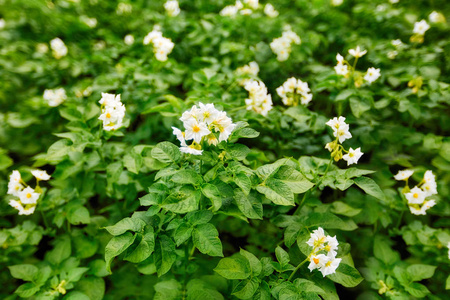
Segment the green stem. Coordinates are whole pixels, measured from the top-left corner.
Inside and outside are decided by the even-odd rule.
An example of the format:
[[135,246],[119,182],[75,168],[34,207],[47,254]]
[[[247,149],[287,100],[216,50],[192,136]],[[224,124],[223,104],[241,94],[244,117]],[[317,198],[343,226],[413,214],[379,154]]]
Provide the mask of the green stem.
[[48,229],[48,224],[45,216],[42,210],[40,212],[42,216],[44,224],[46,229]]
[[291,280],[300,267],[308,261],[309,261],[310,256],[309,256],[304,259],[306,260],[304,260],[295,268],[290,276],[289,275],[288,281],[292,281]]

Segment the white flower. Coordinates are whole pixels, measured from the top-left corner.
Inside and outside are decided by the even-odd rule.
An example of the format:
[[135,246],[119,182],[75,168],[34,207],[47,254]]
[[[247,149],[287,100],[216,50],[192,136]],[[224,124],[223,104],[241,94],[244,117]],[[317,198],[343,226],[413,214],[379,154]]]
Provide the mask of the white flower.
[[437,191],[437,186],[436,182],[427,182],[421,186],[421,189],[425,192],[426,196],[426,197],[431,196],[439,193]]
[[334,148],[331,146],[333,146],[333,142],[330,142],[325,145],[325,149],[326,149],[330,152],[332,152]]
[[337,53],[336,58],[336,59],[339,64],[343,64],[344,62],[344,58],[341,54]]
[[307,82],[304,82],[299,79],[292,77],[285,81],[283,85],[276,89],[277,93],[281,97],[284,104],[287,105],[297,105],[299,99],[301,104],[305,105],[309,103],[312,99],[312,94],[309,94],[310,90]]
[[[202,122],[206,122],[208,125],[215,121],[218,117],[219,117],[220,113],[214,106],[214,104],[206,104],[206,105],[200,102],[199,105],[199,109],[197,112],[197,118],[199,118]],[[230,118],[230,122],[231,124],[231,120]]]
[[409,204],[421,204],[424,202],[426,195],[424,191],[416,186],[409,191],[411,192],[405,193],[405,197],[408,201]]
[[330,120],[325,124],[329,126],[333,129],[333,135],[338,138],[339,142],[342,143],[347,139],[351,138],[352,136],[350,132],[349,131],[349,125],[345,123],[345,117],[340,116],[339,118],[336,117]]
[[20,171],[14,170],[10,176],[10,179],[8,185],[8,189],[7,194],[13,195],[14,196],[19,197],[19,192],[21,192],[24,187],[23,186],[21,183],[21,176],[19,172]]
[[416,22],[414,25],[413,33],[424,36],[422,35],[426,34],[425,33],[430,27],[426,21],[424,20],[419,21],[421,22]]
[[319,227],[317,230],[313,230],[313,231],[310,235],[310,239],[306,242],[309,246],[313,247],[314,250],[320,250],[324,248],[324,244],[326,241],[326,237],[323,228]]
[[22,204],[36,204],[37,201],[40,195],[40,193],[36,193],[33,188],[29,187],[25,187],[22,191],[19,192],[19,197]]
[[174,17],[178,15],[180,12],[179,4],[177,0],[168,0],[164,5],[164,7],[170,17]]
[[339,118],[335,117],[326,122],[326,124],[334,130],[337,130],[342,126],[348,125],[345,122],[345,117],[340,116]]
[[343,1],[344,0],[331,0],[331,4],[334,6],[338,6],[342,5]]
[[427,182],[435,182],[435,176],[432,172],[431,170],[427,170],[424,175],[424,181]]
[[336,250],[337,251],[339,243],[338,242],[336,238],[336,236],[332,237],[328,235],[326,238],[326,245],[324,248],[324,250],[328,252],[327,256],[330,257],[335,257],[337,254]]
[[184,123],[185,129],[185,140],[189,140],[193,139],[196,143],[200,143],[203,136],[207,135],[212,132],[208,129],[208,128],[206,124],[203,122],[199,122],[195,119],[191,119]]
[[65,45],[63,41],[60,38],[56,38],[50,41],[50,46],[52,50],[53,56],[57,59],[59,59],[67,55],[68,51],[68,49]]
[[277,60],[280,61],[284,61],[288,59],[289,55],[291,52],[291,43],[300,44],[301,40],[299,36],[294,32],[290,29],[288,29],[282,33],[282,36],[273,40],[270,44],[270,46],[272,50],[277,56]]
[[338,63],[334,68],[336,72],[336,74],[340,75],[345,76],[349,73],[348,66],[340,63]]
[[272,108],[272,104],[273,104],[271,96],[268,92],[266,87],[264,83],[261,81],[248,80],[244,87],[249,93],[249,97],[245,101],[247,110],[252,110],[266,117],[268,113]]
[[361,57],[367,53],[367,50],[361,51],[361,50],[359,46],[357,46],[356,49],[351,49],[349,50],[349,54],[355,57],[356,58],[357,58]]
[[392,4],[395,4],[399,2],[399,0],[390,0],[388,1]]
[[46,43],[38,43],[36,46],[36,51],[39,53],[43,54],[47,53],[49,49]]
[[173,133],[177,138],[180,142],[181,146],[187,146],[184,136],[184,133],[179,129],[175,127],[172,127],[173,131]]
[[398,55],[398,51],[394,50],[393,51],[389,51],[387,54],[387,57],[390,59],[396,59],[394,58]]
[[404,170],[400,171],[394,176],[395,180],[399,180],[398,181],[402,180],[406,180],[415,172],[412,170]]
[[342,259],[341,258],[337,258],[329,257],[327,255],[325,264],[318,270],[322,273],[323,277],[335,273]]
[[23,204],[19,202],[21,201],[11,200],[9,201],[9,205],[18,210],[20,212],[17,214],[22,215],[29,215],[35,212],[36,205],[25,205],[25,207],[24,208]]
[[348,152],[348,154],[343,155],[342,159],[343,158],[346,162],[347,161],[348,166],[352,164],[356,164],[360,158],[363,154],[360,149],[360,148],[355,149],[350,148]]
[[264,13],[268,16],[272,18],[274,18],[278,16],[279,14],[279,12],[275,10],[274,6],[272,4],[268,3],[267,3],[264,8]]
[[2,18],[0,20],[0,31],[2,28],[3,30],[6,24],[5,20]]
[[155,55],[155,58],[160,61],[166,61],[168,58],[168,53],[169,55],[172,51],[174,47],[174,43],[168,38],[163,37],[159,26],[154,26],[153,31],[149,33],[144,37],[143,44],[147,45],[151,43],[153,44],[153,51]]
[[123,125],[123,118],[125,117],[125,113],[126,109],[121,100],[120,94],[116,95],[107,93],[102,93],[102,97],[99,102],[102,106],[102,112],[98,119],[103,120],[103,129],[108,131],[115,130],[119,128]]
[[204,150],[198,150],[194,148],[193,148],[190,146],[182,146],[184,147],[180,147],[180,151],[183,153],[185,153],[195,155],[201,155],[203,151]]
[[34,170],[30,172],[32,173],[32,175],[39,180],[41,180],[45,181],[49,180],[51,176],[47,174],[48,173],[44,170]]
[[226,112],[219,112],[217,117],[215,121],[212,123],[216,132],[220,132],[219,137],[219,142],[224,141],[226,141],[231,134],[234,129],[235,129],[236,125],[236,124],[232,123],[232,119],[227,116]]
[[134,36],[130,34],[126,35],[124,38],[124,42],[126,45],[130,45],[134,43]]
[[429,16],[428,18],[431,23],[445,23],[446,20],[445,19],[444,15],[442,13],[435,11],[433,11]]
[[255,10],[258,9],[259,4],[259,0],[244,0],[243,3],[246,4],[251,8]]
[[240,9],[240,14],[243,15],[251,15],[253,12],[253,10],[249,9],[242,9],[241,11]]
[[47,89],[44,91],[43,98],[48,101],[48,105],[52,107],[55,107],[59,105],[67,99],[67,97],[64,88],[60,88],[52,90],[48,89]]
[[380,69],[376,69],[372,67],[371,67],[369,68],[368,69],[366,75],[365,74],[364,78],[367,82],[371,83],[378,79],[381,75],[380,74]]
[[411,205],[409,206],[410,210],[411,213],[415,215],[426,215],[426,211],[430,208],[436,205],[436,204],[435,200],[428,200],[423,203],[421,207],[418,206],[420,205]]
[[308,268],[311,272],[315,269],[319,269],[323,267],[328,260],[327,256],[323,254],[318,254],[320,255],[311,255],[310,259],[310,263],[308,267]]

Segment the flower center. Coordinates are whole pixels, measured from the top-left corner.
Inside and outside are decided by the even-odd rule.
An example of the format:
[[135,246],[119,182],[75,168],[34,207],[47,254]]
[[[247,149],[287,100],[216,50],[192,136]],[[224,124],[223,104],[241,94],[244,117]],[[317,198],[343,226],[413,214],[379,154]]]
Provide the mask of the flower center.
[[197,133],[200,132],[200,127],[196,125],[194,125],[192,129],[193,131],[193,132]]
[[414,193],[413,196],[414,198],[418,198],[420,196],[416,193]]
[[354,157],[354,153],[350,152],[349,155],[349,157]]
[[110,113],[106,113],[106,118],[111,118],[111,114]]
[[333,262],[329,261],[324,265],[327,267],[331,266],[331,263]]
[[29,193],[27,193],[26,196],[26,198],[31,198],[33,196]]
[[331,246],[330,245],[326,245],[328,246],[325,246],[325,249],[328,253],[331,249]]
[[317,258],[313,258],[314,263],[317,264],[319,263],[319,259]]

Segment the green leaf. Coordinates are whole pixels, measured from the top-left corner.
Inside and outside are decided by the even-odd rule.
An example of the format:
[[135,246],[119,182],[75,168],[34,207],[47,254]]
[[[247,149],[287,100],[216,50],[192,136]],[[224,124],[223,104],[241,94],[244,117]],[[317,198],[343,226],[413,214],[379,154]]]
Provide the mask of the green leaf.
[[123,157],[123,163],[126,168],[131,172],[137,174],[138,174],[143,162],[142,156],[137,153],[136,153],[135,149],[133,149]]
[[163,281],[158,283],[154,285],[155,292],[154,300],[176,300],[181,299],[181,284],[179,283],[174,279]]
[[385,196],[383,192],[376,182],[373,180],[367,177],[359,177],[354,179],[355,184],[363,190],[368,194],[376,198],[381,200],[385,200]]
[[243,127],[245,128],[236,129],[238,130],[233,131],[233,137],[240,138],[255,138],[259,136],[260,134],[260,133],[253,129],[248,127]]
[[346,231],[351,231],[356,230],[357,226],[352,220],[344,221],[342,219],[331,213],[318,213],[310,213],[305,221],[305,225],[308,227],[319,226],[328,229],[338,229]]
[[144,234],[143,235],[141,240],[137,247],[130,253],[126,255],[124,259],[133,263],[139,263],[143,261],[149,257],[153,253],[155,246],[155,236],[154,232],[153,227],[149,226],[147,226]]
[[141,206],[147,206],[160,204],[163,200],[168,190],[167,186],[165,184],[159,183],[155,183],[150,186],[148,190],[149,192],[150,193],[140,198],[139,198]]
[[357,270],[353,267],[349,265],[344,263],[340,263],[338,269],[337,267],[336,273],[329,275],[328,278],[335,282],[336,282],[346,287],[354,287],[358,285],[363,279],[358,270]]
[[262,265],[258,258],[256,256],[249,252],[241,248],[240,250],[240,254],[245,257],[249,261],[250,267],[252,273],[252,277],[256,277],[261,273],[262,269]]
[[191,237],[193,229],[194,228],[190,226],[186,223],[185,222],[181,223],[175,231],[174,235],[174,239],[176,243],[177,247],[184,243],[186,241]]
[[90,222],[90,216],[89,211],[86,207],[82,206],[75,206],[69,210],[68,215],[67,213],[67,218],[70,223],[74,225],[83,224],[89,224]]
[[414,282],[412,284],[411,282],[408,286],[404,286],[406,291],[413,296],[418,298],[422,298],[431,293],[430,292],[424,285]]
[[448,290],[450,289],[450,275],[449,275],[446,280],[446,282],[445,289]]
[[263,194],[270,200],[275,204],[287,206],[291,205],[295,205],[294,200],[294,196],[291,190],[288,185],[279,180],[270,178],[266,180],[265,185],[261,185],[257,186],[257,191]]
[[200,299],[215,300],[223,300],[224,298],[221,293],[216,290],[211,288],[211,287],[216,288],[213,286],[211,286],[210,282],[206,282],[202,280],[196,279],[194,279],[189,281],[187,285],[187,300],[196,300]]
[[94,277],[90,276],[91,277],[84,278],[80,280],[77,284],[77,289],[79,290],[88,296],[90,300],[102,300],[104,296],[105,290],[105,283],[103,279],[101,278]]
[[70,239],[66,236],[65,236],[60,239],[57,242],[53,250],[49,251],[46,255],[47,257],[47,261],[54,265],[57,265],[61,263],[61,262],[69,257],[71,253],[71,243]]
[[398,261],[400,260],[400,256],[396,251],[392,250],[387,241],[383,238],[377,235],[374,239],[374,256],[387,265],[393,265]]
[[40,290],[40,287],[35,285],[34,283],[26,283],[21,285],[16,289],[15,293],[19,295],[20,297],[24,298],[28,298],[30,297]]
[[182,214],[197,210],[198,210],[199,203],[201,196],[201,192],[193,189],[192,186],[184,186],[178,191],[176,191],[168,196],[161,205],[161,207],[178,214]]
[[248,278],[251,274],[251,270],[249,262],[246,258],[240,255],[236,255],[229,258],[224,258],[220,260],[218,264],[214,270],[216,272],[220,275],[227,279],[244,279]]
[[105,255],[106,267],[107,271],[111,274],[111,263],[114,258],[122,253],[132,245],[136,237],[136,236],[129,232],[127,232],[123,234],[118,236],[113,237],[106,246],[105,251]]
[[281,247],[277,246],[277,247],[275,250],[276,257],[281,266],[283,267],[289,264],[290,260],[289,254],[283,249]]
[[162,142],[158,144],[152,149],[151,153],[152,157],[164,163],[178,162],[181,158],[181,153],[178,147],[175,145],[169,142]]
[[128,217],[121,220],[114,225],[105,227],[106,230],[112,235],[117,236],[122,234],[129,230],[129,231],[138,232],[142,231],[146,224],[142,219],[136,218],[130,218]]
[[240,161],[244,160],[250,152],[250,150],[247,146],[240,144],[227,144],[226,149],[226,150],[231,156],[233,158]]
[[421,280],[430,278],[433,276],[436,269],[436,266],[427,265],[421,264],[415,264],[407,267],[406,271],[409,275],[412,281],[421,281]]
[[203,179],[202,178],[198,173],[191,169],[185,169],[179,171],[172,176],[171,180],[177,184],[183,185],[186,184],[198,185],[202,183]]
[[246,195],[248,195],[250,192],[252,185],[252,183],[249,177],[243,173],[240,173],[235,176],[234,181],[242,190],[245,194]]
[[235,194],[234,198],[239,209],[247,218],[254,219],[262,219],[263,209],[262,203],[261,202],[258,198],[251,194],[247,195],[247,196],[242,192],[239,190],[235,190]]
[[213,205],[214,211],[215,211],[219,210],[222,205],[222,196],[220,192],[216,186],[208,183],[209,184],[204,184],[202,187],[202,192],[204,196],[210,199]]
[[305,178],[301,173],[290,166],[285,165],[280,167],[274,176],[274,178],[278,179],[287,184],[293,193],[303,193],[307,191],[312,188],[314,184]]
[[201,210],[199,211],[191,212],[186,215],[185,217],[188,222],[193,226],[201,224],[205,224],[209,222],[212,218],[213,217],[213,213],[211,211],[207,210]]
[[89,269],[90,268],[86,268],[78,267],[80,268],[75,268],[68,271],[67,275],[68,281],[73,282],[78,282],[83,274],[87,272]]
[[89,295],[88,297],[85,293],[78,291],[70,291],[64,298],[64,300],[90,300]]
[[333,213],[346,216],[351,217],[358,215],[362,210],[363,209],[357,209],[352,207],[345,203],[341,201],[334,201],[332,204],[331,212],[333,212]]
[[157,269],[157,273],[158,277],[160,277],[168,272],[171,268],[176,259],[177,256],[175,252],[175,245],[171,239],[165,235],[160,235],[156,241],[154,257],[155,264]]
[[11,273],[11,276],[17,279],[21,279],[25,281],[33,281],[38,273],[39,269],[35,266],[30,264],[19,264],[21,265],[16,265],[10,266],[8,267]]
[[255,278],[250,278],[252,279],[245,280],[240,282],[234,289],[232,293],[234,296],[240,299],[248,299],[252,297],[255,293],[259,287],[259,283],[257,279]]
[[219,238],[217,229],[212,224],[209,223],[205,224],[201,224],[195,227],[192,233],[192,237],[194,245],[198,248],[201,253],[206,254],[212,256],[223,256],[222,249],[222,244]]
[[354,116],[358,118],[361,117],[362,114],[371,109],[372,104],[370,100],[366,98],[363,98],[351,97],[349,102],[351,110]]

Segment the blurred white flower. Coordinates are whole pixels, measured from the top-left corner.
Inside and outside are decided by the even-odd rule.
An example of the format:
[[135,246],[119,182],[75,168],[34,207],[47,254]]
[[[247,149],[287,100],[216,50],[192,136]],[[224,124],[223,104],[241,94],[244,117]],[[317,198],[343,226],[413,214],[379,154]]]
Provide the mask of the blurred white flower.
[[433,11],[429,16],[428,18],[431,23],[445,23],[446,21],[446,20],[443,14],[439,12],[435,11]]
[[425,192],[421,189],[419,187],[415,186],[407,193],[405,193],[405,197],[408,201],[409,204],[422,204],[424,201],[426,196]]
[[95,28],[97,25],[97,19],[95,18],[90,18],[86,16],[81,16],[80,18],[82,22],[86,24],[87,26],[91,28]]
[[118,15],[129,14],[132,12],[133,8],[131,4],[120,2],[117,7],[116,12]]
[[309,88],[308,83],[292,77],[287,80],[276,90],[278,94],[282,99],[283,103],[290,106],[293,105],[295,106],[299,104],[299,102],[303,105],[307,105],[312,99],[312,95]]
[[5,28],[6,23],[4,19],[2,18],[0,18],[0,30]]
[[124,38],[124,42],[126,45],[130,45],[134,43],[134,36],[130,34],[126,35]]
[[247,81],[244,87],[249,93],[249,97],[245,101],[247,110],[252,110],[266,117],[268,113],[272,108],[273,103],[271,96],[268,92],[265,84],[261,81],[249,80],[251,81]]
[[68,49],[65,45],[63,41],[60,38],[56,38],[50,41],[50,46],[52,50],[53,56],[57,59],[59,59],[67,55],[68,51]]
[[375,81],[381,76],[380,72],[380,68],[376,69],[372,67],[369,67],[366,74],[363,79],[370,83],[374,82]]
[[59,105],[67,99],[66,93],[64,89],[65,88],[59,88],[57,89],[47,89],[44,91],[43,98],[48,101],[48,105],[52,107],[55,107]]
[[331,0],[331,5],[335,6],[339,6],[343,4],[343,0]]
[[419,21],[421,22],[416,22],[414,25],[413,33],[424,36],[422,35],[426,34],[425,33],[430,27],[426,21],[424,20]]
[[367,50],[365,50],[361,51],[360,47],[358,45],[355,49],[351,49],[349,50],[349,54],[355,57],[356,58],[362,57],[363,56],[367,53]]
[[168,38],[163,37],[159,26],[154,26],[154,27],[153,31],[149,33],[145,36],[143,41],[144,45],[146,45],[152,43],[153,45],[153,51],[155,55],[155,58],[160,61],[166,61],[168,58],[168,53],[169,55],[172,51],[174,47],[174,43]]
[[38,170],[32,170],[31,172],[32,174],[36,179],[46,181],[50,179],[51,178],[50,174],[49,176],[45,170],[40,170],[36,169]]
[[297,44],[297,45],[301,43],[301,39],[300,38],[296,33],[289,29],[290,30],[286,30],[282,33],[282,37],[276,38],[270,43],[270,46],[272,50],[277,56],[277,60],[280,61],[286,61],[288,58],[292,50],[292,44]]
[[276,10],[275,9],[273,5],[269,3],[267,3],[264,8],[264,13],[271,18],[276,18],[279,14],[280,13]]
[[49,49],[47,45],[48,44],[42,43],[38,43],[36,46],[36,50],[38,53],[42,53],[43,54],[47,53]]
[[107,93],[102,93],[102,97],[99,102],[102,106],[101,114],[98,119],[103,120],[103,129],[107,131],[115,130],[119,128],[123,125],[123,118],[125,117],[125,113],[126,109],[120,99],[120,94],[116,95]]
[[164,5],[164,7],[167,13],[170,17],[174,17],[178,15],[180,12],[179,4],[177,0],[168,0]]
[[27,187],[18,193],[19,194],[18,196],[22,204],[36,204],[38,199],[40,195],[40,193],[36,193],[34,189],[30,187]]
[[409,177],[415,172],[412,170],[403,170],[396,173],[398,174],[394,176],[395,180],[401,181],[399,180],[405,180],[409,179]]

